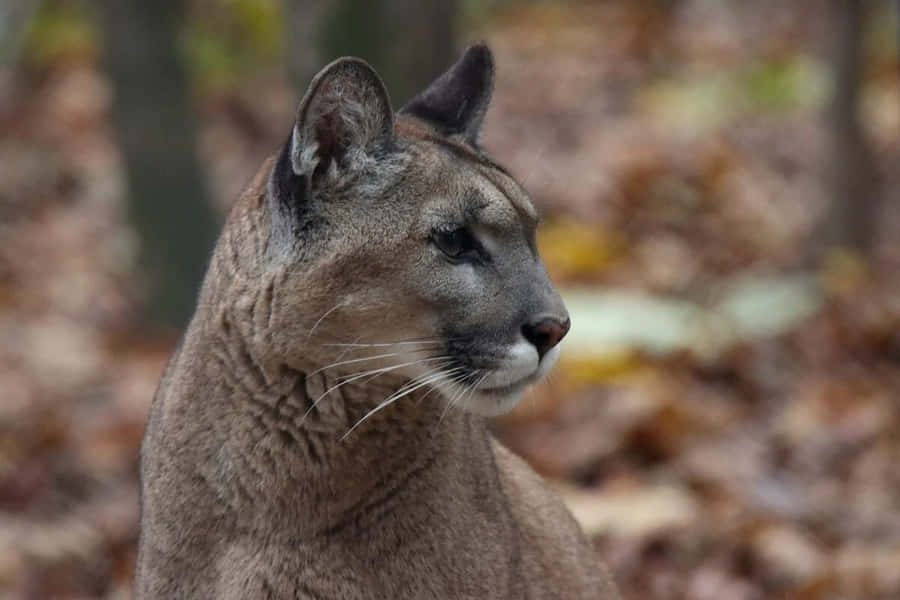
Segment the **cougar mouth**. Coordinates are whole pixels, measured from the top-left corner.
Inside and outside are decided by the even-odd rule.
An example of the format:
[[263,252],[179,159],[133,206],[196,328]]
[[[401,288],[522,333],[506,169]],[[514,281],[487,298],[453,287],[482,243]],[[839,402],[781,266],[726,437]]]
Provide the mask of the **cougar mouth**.
[[453,399],[453,405],[463,410],[486,416],[495,416],[506,413],[514,408],[528,388],[542,380],[550,370],[558,357],[559,349],[555,348],[539,359],[536,352],[531,345],[524,342],[517,342],[505,349],[504,353],[499,356],[494,355],[491,360],[481,359],[471,355],[458,358],[460,364],[464,365],[470,375],[463,378],[475,382],[467,392],[454,396],[452,392],[448,396]]
[[490,386],[480,385],[476,388],[479,393],[490,396],[506,396],[523,390],[539,380],[539,373],[536,371],[532,374],[508,384]]

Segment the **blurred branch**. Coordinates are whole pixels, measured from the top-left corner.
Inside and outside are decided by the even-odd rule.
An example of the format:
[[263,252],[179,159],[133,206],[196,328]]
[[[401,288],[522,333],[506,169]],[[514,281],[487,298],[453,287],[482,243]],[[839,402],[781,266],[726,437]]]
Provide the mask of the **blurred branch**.
[[216,219],[211,208],[202,169],[195,154],[195,133],[183,67],[176,50],[176,26],[183,11],[183,3],[176,0],[102,0],[101,5],[107,64],[115,92],[113,117],[125,162],[129,187],[131,217],[141,239],[140,259],[143,278],[147,283],[149,317],[157,324],[176,328],[184,325],[192,313],[196,296],[217,231]]

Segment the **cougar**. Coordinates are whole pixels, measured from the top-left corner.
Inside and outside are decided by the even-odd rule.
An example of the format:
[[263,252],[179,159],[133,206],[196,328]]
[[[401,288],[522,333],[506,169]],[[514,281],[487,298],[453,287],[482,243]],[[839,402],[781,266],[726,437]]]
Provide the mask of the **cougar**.
[[536,211],[521,185],[481,149],[477,140],[493,89],[494,59],[486,45],[470,46],[459,61],[395,114],[382,80],[365,61],[346,57],[329,64],[311,81],[283,150],[266,162],[233,208],[214,251],[193,318],[161,379],[142,446],[142,515],[136,580],[137,598],[234,599],[613,599],[617,593],[582,531],[559,499],[522,460],[491,438],[485,418],[507,412],[554,364],[570,318],[543,266],[535,244]]

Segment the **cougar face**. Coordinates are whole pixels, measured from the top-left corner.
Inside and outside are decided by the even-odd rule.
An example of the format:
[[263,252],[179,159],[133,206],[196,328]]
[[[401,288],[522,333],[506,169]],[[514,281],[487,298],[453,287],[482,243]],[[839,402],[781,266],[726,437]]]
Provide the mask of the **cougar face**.
[[536,211],[523,188],[479,149],[477,138],[492,91],[494,63],[486,46],[474,46],[448,71],[394,115],[382,81],[365,62],[344,58],[328,66],[315,78],[300,107],[293,133],[272,171],[268,195],[273,219],[270,269],[282,280],[270,332],[287,355],[295,354],[321,366],[342,364],[352,376],[385,370],[412,379],[411,385],[434,387],[447,403],[479,414],[494,415],[510,410],[528,387],[544,377],[558,358],[560,341],[569,329],[569,317],[543,266],[535,244]]

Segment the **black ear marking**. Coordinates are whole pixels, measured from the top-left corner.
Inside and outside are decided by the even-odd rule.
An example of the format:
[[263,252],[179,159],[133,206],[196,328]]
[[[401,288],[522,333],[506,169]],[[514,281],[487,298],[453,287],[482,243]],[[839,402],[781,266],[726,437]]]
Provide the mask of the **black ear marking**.
[[446,135],[460,135],[473,146],[477,144],[479,133],[493,92],[494,74],[494,59],[491,51],[486,44],[480,43],[469,47],[457,63],[440,76],[425,90],[414,97],[399,111],[403,114],[407,114],[424,120]]
[[306,196],[308,178],[294,173],[291,158],[292,135],[290,136],[279,153],[272,171],[271,184],[272,192],[288,206],[301,206]]

